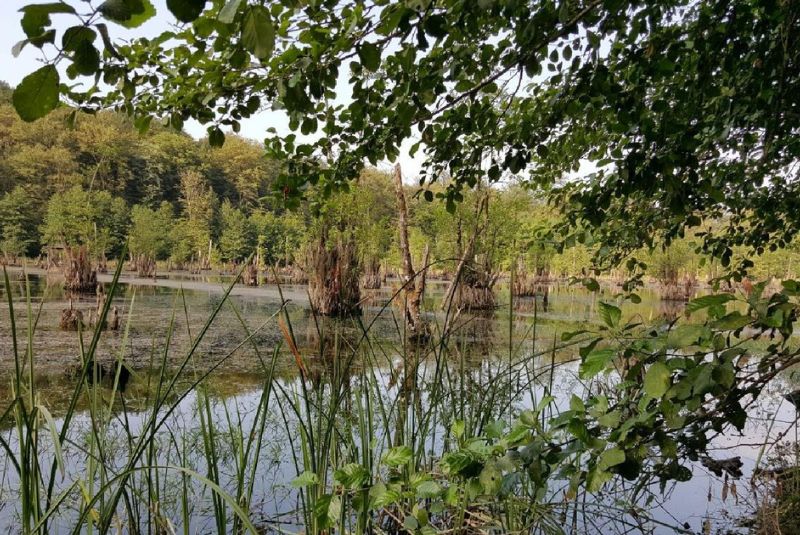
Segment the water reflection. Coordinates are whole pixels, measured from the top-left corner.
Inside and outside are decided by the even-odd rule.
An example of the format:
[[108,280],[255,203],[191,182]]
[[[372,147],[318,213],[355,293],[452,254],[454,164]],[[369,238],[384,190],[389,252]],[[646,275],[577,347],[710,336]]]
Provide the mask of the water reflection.
[[[163,425],[161,447],[154,453],[158,465],[185,465],[206,474],[204,437],[198,431],[199,412],[209,399],[210,419],[216,425],[224,488],[235,487],[235,432],[254,428],[274,350],[278,352],[274,374],[276,389],[266,417],[263,447],[258,451],[253,508],[264,529],[303,529],[299,491],[290,484],[296,475],[301,425],[291,406],[292,395],[308,387],[315,395],[315,405],[299,409],[324,416],[325,404],[337,399],[350,419],[339,429],[343,449],[358,444],[359,393],[368,390],[377,394],[370,414],[382,447],[404,443],[424,428],[434,430],[426,446],[433,459],[446,445],[447,421],[464,420],[475,435],[514,410],[533,406],[546,390],[556,396],[558,410],[567,410],[571,396],[583,392],[573,349],[554,349],[561,334],[595,322],[598,296],[574,287],[552,285],[532,297],[511,300],[507,290],[499,292],[497,311],[472,314],[438,311],[444,285],[432,283],[425,301],[435,338],[449,337],[449,344],[408,345],[405,341],[401,317],[390,303],[392,288],[371,291],[364,302],[364,316],[343,321],[314,317],[303,302],[301,288],[287,288],[286,320],[303,361],[299,366],[274,318],[282,304],[274,288],[249,288],[233,296],[211,327],[172,396],[181,401]],[[169,285],[123,284],[113,300],[120,311],[121,331],[103,333],[96,364],[109,376],[121,356],[132,371],[123,393],[112,398],[107,388],[100,389],[102,401],[113,410],[103,434],[111,451],[120,451],[119,461],[126,458],[132,436],[142,433],[162,379],[158,370],[165,357],[168,371],[179,363],[221,299],[221,279],[187,276],[170,280]],[[28,287],[37,326],[32,339],[38,392],[56,419],[62,414],[74,391],[74,369],[81,364],[80,333],[59,330],[58,320],[65,301],[60,286],[45,276],[30,276],[28,286],[20,276],[11,281],[15,307],[24,315]],[[654,509],[657,519],[672,524],[687,522],[698,532],[708,517],[730,525],[729,515],[744,513],[743,507],[723,499],[721,482],[700,465],[692,466],[695,478],[664,498],[663,508]],[[159,478],[160,496],[176,498],[160,503],[161,513],[173,519],[183,515],[174,488],[190,485],[190,532],[214,531],[208,490],[165,469]],[[793,422],[794,412],[781,398],[782,391],[766,392],[755,418],[747,425],[746,436],[761,437]],[[682,303],[661,301],[654,293],[643,291],[641,304],[626,303],[623,314],[671,321],[682,311]],[[66,473],[79,475],[87,470],[83,453],[92,423],[84,412],[71,433]],[[746,473],[753,471],[758,454],[758,445],[741,445],[741,437],[726,436],[714,443],[726,455],[741,455]],[[0,530],[7,531],[15,525],[16,505],[12,496],[18,482],[9,470],[1,488]],[[5,356],[11,353],[8,307],[0,307],[0,343]],[[66,508],[52,532],[66,531],[75,520],[75,509]],[[598,534],[612,529],[612,519],[598,515],[593,521]],[[214,367],[202,390],[190,390],[192,379]],[[13,398],[8,380],[0,382],[0,399],[5,406]],[[0,430],[12,449],[19,447],[12,429]],[[11,377],[11,358],[0,361],[0,376]],[[96,306],[92,298],[78,300],[75,306],[88,309]],[[81,412],[93,401],[83,394],[76,402]],[[180,293],[183,280],[193,285]],[[598,298],[611,299],[613,289]]]

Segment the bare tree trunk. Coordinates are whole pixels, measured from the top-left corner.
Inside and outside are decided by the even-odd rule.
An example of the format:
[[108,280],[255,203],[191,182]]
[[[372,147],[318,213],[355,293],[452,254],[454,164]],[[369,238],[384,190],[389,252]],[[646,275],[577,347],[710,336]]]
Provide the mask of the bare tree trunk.
[[464,246],[462,241],[461,222],[459,219],[458,247],[461,254],[460,258],[441,305],[442,310],[447,308],[452,300],[458,287],[462,275],[466,266],[473,254],[475,242],[480,231],[481,226],[479,221],[481,212],[485,203],[486,198],[478,205],[477,212],[476,225],[468,243]]
[[426,243],[423,261],[423,271],[419,274],[414,270],[408,235],[408,211],[403,186],[401,169],[399,163],[394,168],[395,189],[398,213],[398,222],[400,233],[400,243],[403,267],[402,265],[401,279],[404,289],[405,312],[406,320],[411,334],[410,338],[419,339],[427,337],[428,333],[427,325],[422,318],[421,311],[421,303],[424,293],[429,255],[429,249]]

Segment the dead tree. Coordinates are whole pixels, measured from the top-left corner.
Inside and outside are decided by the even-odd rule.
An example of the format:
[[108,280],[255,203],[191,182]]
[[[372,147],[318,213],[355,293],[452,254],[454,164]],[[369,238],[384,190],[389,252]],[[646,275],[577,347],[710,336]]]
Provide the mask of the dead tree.
[[395,191],[397,200],[398,218],[398,225],[400,233],[400,242],[402,261],[401,279],[404,291],[404,313],[410,334],[409,339],[423,339],[429,336],[428,324],[423,320],[421,312],[421,304],[424,294],[426,282],[427,266],[429,259],[429,249],[426,243],[422,264],[424,268],[419,272],[414,270],[408,235],[408,211],[403,186],[401,169],[399,163],[394,168]]
[[[485,195],[478,203],[476,207],[476,223],[472,235],[469,240],[464,246],[452,280],[449,285],[441,305],[442,309],[454,306],[459,309],[489,309],[495,306],[494,286],[498,279],[498,274],[492,272],[488,254],[481,263],[474,262],[475,252],[475,245],[478,235],[482,234],[488,224],[488,195]],[[487,222],[480,224],[481,216],[485,213]]]
[[63,268],[65,281],[64,286],[67,291],[79,293],[95,293],[97,285],[97,272],[92,266],[87,247],[84,246],[66,248],[66,261]]
[[380,289],[383,281],[380,262],[377,258],[372,257],[363,261],[363,271],[364,271],[362,285],[365,289]]
[[360,314],[361,310],[360,280],[360,271],[355,249],[355,244],[352,238],[345,240],[340,238],[333,247],[328,247],[325,233],[308,249],[306,261],[306,270],[308,274],[308,291],[311,304],[315,311],[322,315],[343,317]]

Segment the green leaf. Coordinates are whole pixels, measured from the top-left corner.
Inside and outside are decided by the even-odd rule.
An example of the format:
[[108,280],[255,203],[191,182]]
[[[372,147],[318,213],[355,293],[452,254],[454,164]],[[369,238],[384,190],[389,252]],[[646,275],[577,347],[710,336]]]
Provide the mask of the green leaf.
[[496,462],[492,461],[486,464],[479,475],[479,480],[486,494],[494,495],[499,491],[502,481],[502,474],[498,467]]
[[381,52],[377,45],[368,42],[364,42],[358,48],[358,55],[361,63],[367,70],[375,72],[379,69],[381,61]]
[[590,379],[606,369],[608,365],[614,358],[616,354],[616,351],[612,349],[602,349],[600,350],[594,350],[589,353],[581,364],[579,376],[583,379]]
[[319,497],[314,505],[314,513],[317,521],[322,528],[328,528],[336,523],[341,513],[341,499],[337,496],[329,494],[325,494]]
[[99,69],[100,63],[100,52],[94,47],[90,41],[85,40],[79,42],[73,54],[73,65],[78,73],[84,75],[92,75]]
[[619,447],[613,447],[602,452],[598,459],[598,462],[597,466],[599,470],[605,471],[609,468],[625,462],[625,453]]
[[434,481],[428,480],[420,483],[416,488],[416,494],[418,498],[425,499],[435,497],[441,494],[442,490],[441,486]]
[[228,0],[228,1],[219,12],[217,19],[221,22],[225,24],[229,24],[233,22],[236,14],[241,4],[242,0]]
[[152,18],[156,15],[156,10],[154,6],[151,2],[151,0],[139,0],[142,2],[143,8],[141,12],[136,12],[132,13],[131,17],[124,21],[119,22],[121,25],[127,28],[137,28]]
[[27,38],[16,43],[12,48],[12,56],[16,58],[17,57],[19,56],[24,47],[30,42]]
[[56,3],[34,4],[25,6],[20,10],[23,14],[21,25],[25,33],[28,38],[35,38],[44,33],[44,28],[50,24],[50,14],[61,13],[74,14],[75,10],[68,4],[61,2]]
[[621,414],[619,410],[614,410],[600,416],[597,419],[598,424],[604,427],[610,428],[614,428],[618,426],[620,422],[621,418]]
[[440,14],[431,15],[425,19],[424,26],[426,33],[436,38],[442,38],[446,36],[448,32],[447,31],[448,24],[445,16]]
[[246,12],[242,22],[241,37],[243,46],[255,56],[262,60],[271,56],[274,47],[275,37],[275,31],[269,11],[265,7],[256,5],[249,8]]
[[213,147],[220,147],[224,145],[225,139],[225,135],[223,131],[218,127],[211,127],[208,131],[208,136],[209,144]]
[[58,106],[59,98],[59,75],[55,65],[47,65],[25,77],[14,91],[12,99],[16,111],[23,120],[29,122],[43,117]]
[[616,306],[603,302],[599,302],[599,312],[600,316],[608,327],[614,328],[618,326],[621,316],[621,310]]
[[410,447],[405,445],[392,448],[385,453],[382,460],[384,464],[390,467],[398,467],[406,464],[411,460],[413,453]]
[[703,325],[687,324],[676,326],[666,333],[666,345],[670,348],[683,349],[695,344],[705,333],[706,329]]
[[721,305],[737,298],[734,295],[725,293],[722,294],[708,295],[697,298],[689,302],[686,307],[686,311],[690,313],[698,311],[709,307]]
[[602,488],[603,484],[607,482],[611,479],[612,475],[611,473],[602,470],[597,467],[591,471],[588,480],[587,488],[590,493],[593,493],[598,491]]
[[712,326],[717,329],[722,330],[737,330],[750,324],[753,320],[748,316],[744,315],[737,311],[735,311],[713,322]]
[[334,475],[334,479],[340,482],[346,489],[360,489],[370,480],[370,472],[364,467],[356,463],[350,463],[335,471]]
[[671,372],[667,365],[663,362],[659,361],[650,366],[645,375],[643,383],[643,388],[645,392],[649,397],[657,399],[662,397],[669,388],[671,381]]
[[98,11],[107,19],[125,26],[136,16],[141,16],[145,14],[146,10],[145,2],[149,0],[107,0],[98,7]]
[[88,42],[91,44],[95,41],[97,34],[91,28],[84,26],[75,26],[66,29],[62,37],[62,48],[66,51],[72,52],[76,51],[83,42]]
[[206,0],[167,0],[167,7],[178,20],[186,23],[191,22],[198,18],[205,8]]
[[309,471],[305,471],[293,479],[291,483],[292,487],[297,488],[305,487],[317,484],[319,480],[317,474],[313,472]]

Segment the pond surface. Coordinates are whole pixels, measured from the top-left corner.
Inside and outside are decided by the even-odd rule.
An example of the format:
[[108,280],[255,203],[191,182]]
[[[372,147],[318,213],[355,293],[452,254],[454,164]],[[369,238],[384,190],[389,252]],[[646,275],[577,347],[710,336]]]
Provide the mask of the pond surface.
[[[184,366],[174,394],[177,405],[164,418],[157,450],[149,452],[151,465],[188,466],[203,476],[208,473],[208,449],[201,426],[214,426],[221,485],[232,493],[237,479],[236,441],[261,425],[261,446],[247,464],[253,466],[251,510],[261,530],[300,532],[303,524],[298,489],[291,484],[299,472],[296,463],[303,447],[298,437],[299,415],[290,407],[292,396],[306,388],[300,374],[305,374],[309,388],[324,391],[327,383],[347,384],[346,416],[363,414],[350,405],[363,390],[370,390],[371,402],[393,408],[408,396],[403,354],[408,355],[400,309],[391,303],[399,282],[365,294],[362,317],[336,321],[317,318],[310,311],[304,286],[235,287],[226,303],[221,301],[230,277],[177,274],[154,281],[124,275],[112,301],[120,319],[120,328],[101,335],[95,360],[110,371],[121,358],[132,373],[123,393],[124,404],[99,394],[111,415],[101,434],[106,452],[122,452],[106,459],[110,475],[123,470],[134,438],[145,432],[155,391],[177,367]],[[588,388],[578,380],[577,346],[562,347],[561,335],[597,323],[597,299],[612,299],[615,290],[608,288],[596,295],[568,285],[550,285],[545,296],[510,300],[507,290],[501,288],[495,312],[453,314],[439,309],[447,283],[430,280],[425,305],[435,338],[447,335],[447,351],[416,355],[415,402],[392,418],[372,422],[375,456],[398,440],[419,440],[432,459],[441,450],[450,420],[462,419],[477,432],[491,422],[533,405],[549,389],[560,408],[568,408],[570,396]],[[653,516],[645,532],[674,533],[676,526],[700,534],[708,522],[712,533],[728,533],[748,511],[747,484],[765,438],[786,430],[795,420],[794,408],[781,397],[790,388],[780,379],[759,401],[744,435],[719,437],[713,443],[721,458],[741,456],[746,476],[734,487],[694,463],[692,480],[649,493],[656,500],[641,506]],[[61,289],[61,281],[39,272],[10,274],[19,345],[24,353],[30,340],[39,402],[48,409],[59,429],[72,396],[81,362],[81,347],[88,347],[92,333],[60,330],[61,311],[70,306]],[[159,532],[160,518],[185,533],[215,532],[214,501],[205,486],[165,467],[155,479],[159,511],[139,510],[148,525],[142,532]],[[65,490],[73,475],[99,470],[86,461],[85,450],[94,418],[88,408],[99,401],[81,394],[64,454],[67,473],[59,479],[56,490]],[[609,493],[575,525],[580,532],[607,533],[639,532],[640,528],[616,508],[614,492]],[[19,481],[4,453],[0,453],[0,533],[18,532]],[[4,288],[0,310],[0,401],[6,407],[13,398],[14,357],[9,308]],[[622,317],[638,315],[645,322],[670,321],[683,305],[661,301],[655,293],[644,290],[641,304],[625,304]],[[50,528],[53,533],[70,532],[79,508],[79,497],[70,497]],[[13,451],[20,449],[16,432],[5,423],[0,431]],[[96,304],[92,297],[71,301],[88,318]],[[185,358],[216,308],[220,309],[189,360]],[[264,387],[274,361],[271,402],[264,404]],[[292,332],[302,363],[287,346],[285,331]],[[188,390],[196,378],[209,373],[202,390]],[[136,474],[142,489],[153,482],[142,474]],[[360,435],[357,429],[349,439],[357,445]],[[413,436],[423,426],[430,435]],[[29,310],[33,332],[28,340]],[[52,447],[44,455],[56,455]]]

